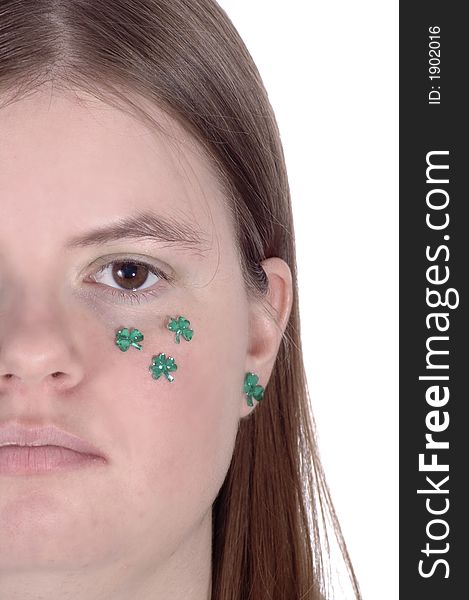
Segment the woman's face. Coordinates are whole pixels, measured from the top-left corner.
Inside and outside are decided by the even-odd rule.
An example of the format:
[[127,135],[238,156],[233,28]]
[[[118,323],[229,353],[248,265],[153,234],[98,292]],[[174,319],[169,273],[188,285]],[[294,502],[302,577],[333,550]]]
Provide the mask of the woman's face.
[[[0,422],[17,419],[39,424],[51,422],[85,438],[103,451],[108,461],[98,466],[41,475],[0,475],[0,579],[56,573],[67,572],[93,573],[95,586],[101,569],[103,590],[113,573],[112,585],[148,574],[155,566],[177,558],[180,570],[208,550],[211,507],[228,470],[240,419],[254,409],[247,406],[242,387],[246,371],[255,371],[264,386],[270,375],[282,334],[246,296],[237,255],[233,229],[211,169],[187,134],[173,121],[154,110],[176,141],[145,127],[140,121],[93,98],[84,105],[63,95],[37,94],[0,110]],[[119,238],[71,245],[71,240],[143,213],[154,215],[147,231],[162,217],[187,238],[187,243],[132,236],[131,226],[125,226]],[[290,310],[289,271],[283,261],[273,259],[269,265],[278,292],[270,297],[279,312],[280,329],[284,328]],[[149,369],[153,357],[162,352],[176,359],[174,381],[153,378]],[[131,347],[124,353],[115,344],[116,332],[123,327],[139,329],[144,335],[141,351]],[[191,341],[175,342],[175,334],[166,328],[170,318],[181,315],[189,320],[194,333]],[[135,284],[121,269],[123,261],[146,263],[135,270]],[[153,275],[152,268],[161,269],[172,281]]]

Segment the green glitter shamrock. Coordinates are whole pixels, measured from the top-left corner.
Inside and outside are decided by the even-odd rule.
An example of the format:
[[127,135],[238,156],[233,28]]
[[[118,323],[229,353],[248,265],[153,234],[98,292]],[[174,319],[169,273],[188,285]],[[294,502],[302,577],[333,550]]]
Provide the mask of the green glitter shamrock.
[[142,347],[138,342],[144,340],[144,335],[137,329],[135,329],[130,333],[128,328],[123,328],[117,332],[116,337],[116,344],[123,352],[127,351],[131,345],[141,351]]
[[176,333],[176,342],[180,344],[180,334],[188,341],[192,340],[193,332],[190,328],[189,330],[190,321],[181,316],[171,319],[167,326],[168,329]]
[[169,372],[177,370],[177,366],[174,361],[175,359],[171,357],[166,358],[165,353],[161,353],[157,356],[153,356],[152,361],[152,365],[148,368],[152,373],[153,378],[158,379],[161,375],[165,375],[165,376],[169,382],[173,382],[174,378]]
[[254,373],[248,372],[245,377],[244,386],[244,391],[247,395],[247,403],[249,406],[253,406],[252,397],[258,401],[262,401],[264,393],[264,389],[262,385],[257,385],[258,380],[258,376]]

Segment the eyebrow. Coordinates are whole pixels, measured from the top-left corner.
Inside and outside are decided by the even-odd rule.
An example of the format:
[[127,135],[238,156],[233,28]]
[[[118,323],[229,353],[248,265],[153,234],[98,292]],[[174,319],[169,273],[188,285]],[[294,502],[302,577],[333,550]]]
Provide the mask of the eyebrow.
[[208,241],[200,230],[196,229],[194,225],[180,218],[170,218],[147,211],[141,211],[135,215],[123,217],[108,225],[94,229],[84,234],[74,237],[67,242],[66,248],[78,248],[92,246],[100,246],[113,241],[130,240],[149,240],[155,242],[178,245],[183,248],[204,254],[208,249]]

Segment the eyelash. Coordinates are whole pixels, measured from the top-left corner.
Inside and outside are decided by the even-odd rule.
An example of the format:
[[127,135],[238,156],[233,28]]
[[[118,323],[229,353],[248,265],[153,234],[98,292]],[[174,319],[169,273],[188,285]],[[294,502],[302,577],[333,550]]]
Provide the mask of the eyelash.
[[[172,278],[160,269],[149,263],[143,261],[131,259],[118,259],[109,262],[101,266],[93,275],[97,275],[116,263],[123,265],[129,264],[141,266],[147,268],[152,273],[169,283],[172,283]],[[141,292],[125,291],[118,288],[110,288],[111,291],[107,290],[103,293],[109,294],[114,297],[118,296],[121,299],[132,304],[135,303],[139,303],[143,300],[149,297],[155,297],[159,295],[159,291],[150,288],[149,291],[143,290]],[[110,286],[104,284],[105,288]],[[95,282],[100,286],[99,282]]]

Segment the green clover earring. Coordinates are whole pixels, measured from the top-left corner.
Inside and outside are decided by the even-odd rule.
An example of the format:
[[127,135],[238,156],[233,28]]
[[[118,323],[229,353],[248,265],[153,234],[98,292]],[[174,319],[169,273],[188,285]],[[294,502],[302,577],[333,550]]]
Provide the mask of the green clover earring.
[[169,382],[172,382],[175,378],[169,373],[177,370],[177,366],[174,358],[170,357],[166,357],[165,353],[161,353],[158,355],[152,357],[152,363],[149,368],[150,372],[152,372],[153,379],[159,379],[161,375],[164,375]]
[[247,402],[248,406],[253,406],[253,398],[258,401],[262,401],[264,394],[264,388],[262,385],[258,385],[258,376],[253,373],[249,372],[245,374],[244,387],[244,392],[247,396]]
[[115,342],[122,352],[127,351],[130,346],[132,346],[141,351],[142,347],[138,342],[140,342],[144,339],[144,335],[137,329],[133,329],[131,333],[128,328],[124,328],[119,330],[116,334],[116,338]]
[[179,344],[180,342],[180,336],[182,335],[186,341],[190,341],[193,336],[193,330],[189,328],[190,321],[181,316],[175,318],[171,318],[167,326],[168,329],[176,333],[175,341]]

